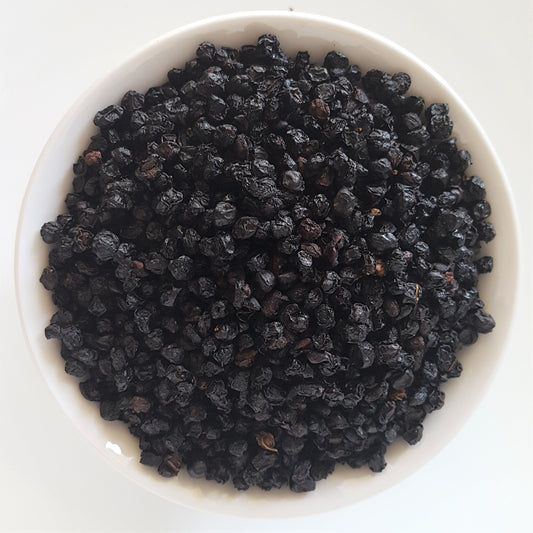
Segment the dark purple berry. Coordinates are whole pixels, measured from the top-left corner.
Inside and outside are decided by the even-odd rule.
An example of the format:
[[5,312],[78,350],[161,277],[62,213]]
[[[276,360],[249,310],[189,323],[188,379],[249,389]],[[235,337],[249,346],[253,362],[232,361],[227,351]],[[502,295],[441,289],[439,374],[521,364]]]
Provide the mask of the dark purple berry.
[[296,493],[310,491],[340,463],[382,472],[387,447],[401,437],[412,445],[421,440],[425,416],[443,405],[442,383],[461,374],[460,347],[473,343],[496,326],[478,294],[478,277],[493,270],[493,258],[483,255],[482,244],[496,237],[483,179],[467,173],[473,157],[451,137],[453,108],[406,94],[412,84],[409,74],[372,69],[364,73],[340,51],[329,51],[321,65],[312,64],[307,51],[288,58],[275,35],[267,34],[237,50],[203,41],[188,62],[167,72],[168,82],[142,93],[128,90],[120,102],[97,112],[94,121],[99,130],[73,166],[73,185],[65,200],[66,212],[41,227],[42,240],[51,246],[40,280],[58,309],[45,330],[45,338],[58,339],[66,373],[83,380],[78,387],[86,399],[99,402],[102,419],[123,421],[139,442],[141,463],[170,478],[185,468],[191,477],[232,483],[239,491],[255,486],[267,490],[287,486]]

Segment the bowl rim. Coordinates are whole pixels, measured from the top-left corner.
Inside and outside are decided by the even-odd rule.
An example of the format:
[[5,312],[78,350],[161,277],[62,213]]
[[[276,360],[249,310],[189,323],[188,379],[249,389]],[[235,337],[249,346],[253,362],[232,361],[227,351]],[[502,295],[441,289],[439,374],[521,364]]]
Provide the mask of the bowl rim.
[[[475,116],[463,100],[441,75],[411,52],[390,39],[356,24],[331,17],[306,12],[275,10],[251,10],[235,12],[204,18],[173,29],[152,39],[134,50],[97,77],[69,106],[49,135],[34,165],[21,202],[15,237],[14,269],[15,287],[18,314],[27,348],[39,371],[41,377],[59,405],[63,413],[77,429],[96,449],[101,457],[118,472],[144,489],[175,504],[176,500],[144,483],[126,469],[122,468],[98,447],[85,430],[84,424],[73,417],[67,412],[52,385],[46,378],[42,371],[42,362],[32,347],[23,310],[22,297],[22,280],[20,275],[21,253],[21,237],[23,221],[27,210],[30,192],[58,134],[78,111],[88,95],[94,91],[118,71],[134,63],[141,56],[162,43],[172,40],[183,34],[216,24],[238,21],[247,22],[265,18],[279,20],[305,21],[320,24],[324,24],[352,32],[390,48],[424,70],[440,84],[454,99],[454,104],[463,115],[471,122],[478,137],[491,153],[496,167],[495,174],[499,176],[510,208],[509,234],[517,261],[513,274],[515,297],[510,310],[508,329],[501,344],[500,353],[504,353],[516,328],[513,319],[517,311],[519,297],[516,290],[521,277],[520,258],[522,253],[518,244],[518,219],[515,202],[507,175],[499,157],[485,131]],[[325,509],[314,508],[306,512],[299,511],[289,514],[279,515],[271,514],[265,505],[265,514],[254,516],[265,518],[278,518],[302,516],[323,513],[347,505],[351,505],[380,493],[401,482],[422,468],[452,442],[484,398],[493,381],[504,357],[500,356],[495,359],[492,371],[480,386],[481,391],[475,399],[470,411],[461,424],[429,458],[416,468],[411,469],[392,484],[374,490],[364,497],[349,504],[339,505]],[[186,501],[179,501],[180,505],[194,509],[199,507]],[[234,516],[245,516],[244,514],[230,513]],[[207,509],[211,512],[222,512],[218,510]]]

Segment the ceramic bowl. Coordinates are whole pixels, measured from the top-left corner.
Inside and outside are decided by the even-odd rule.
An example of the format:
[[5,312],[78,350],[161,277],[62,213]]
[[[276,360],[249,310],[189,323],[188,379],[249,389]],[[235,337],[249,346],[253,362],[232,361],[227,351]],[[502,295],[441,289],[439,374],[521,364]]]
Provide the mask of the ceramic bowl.
[[[470,111],[443,79],[414,56],[390,41],[360,27],[326,17],[290,12],[248,12],[207,19],[178,29],[152,41],[92,86],[73,106],[50,137],[34,169],[20,214],[16,255],[16,281],[20,314],[31,351],[50,389],[69,418],[114,468],[146,489],[168,500],[191,507],[226,514],[253,517],[283,517],[307,515],[331,510],[349,505],[389,488],[420,468],[450,442],[478,405],[499,362],[504,356],[504,346],[513,314],[518,260],[516,224],[506,177],[487,137]],[[77,380],[65,374],[57,343],[45,340],[43,332],[54,310],[50,297],[38,281],[42,269],[47,263],[48,248],[39,239],[40,226],[64,210],[64,196],[71,187],[72,164],[88,143],[89,136],[96,132],[92,122],[95,112],[120,98],[129,89],[144,91],[165,81],[167,71],[193,57],[198,43],[208,39],[218,45],[238,46],[255,42],[259,34],[276,33],[287,53],[308,50],[314,61],[320,62],[330,49],[340,50],[363,69],[378,68],[391,72],[406,71],[412,78],[411,94],[422,95],[427,102],[448,102],[459,146],[470,150],[475,164],[469,171],[484,177],[493,213],[491,219],[499,235],[484,250],[495,258],[494,272],[481,278],[480,291],[488,310],[496,319],[497,327],[490,335],[482,336],[476,344],[462,351],[460,357],[464,367],[462,377],[445,384],[446,402],[443,408],[427,417],[422,441],[413,447],[400,443],[394,444],[386,454],[388,467],[381,473],[338,467],[333,475],[318,483],[315,492],[296,495],[287,490],[265,492],[253,489],[239,493],[233,487],[189,478],[185,471],[173,479],[163,479],[153,469],[140,465],[138,444],[121,422],[106,422],[100,418],[97,404],[86,401],[79,392]]]

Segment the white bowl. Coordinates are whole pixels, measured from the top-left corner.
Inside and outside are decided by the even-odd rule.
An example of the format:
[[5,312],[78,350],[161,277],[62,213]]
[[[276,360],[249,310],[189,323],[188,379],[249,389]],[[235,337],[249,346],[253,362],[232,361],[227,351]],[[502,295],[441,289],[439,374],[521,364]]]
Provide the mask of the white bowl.
[[[31,351],[50,389],[70,419],[116,469],[145,488],[171,501],[191,507],[226,514],[253,517],[289,517],[328,511],[354,503],[394,485],[418,469],[449,443],[478,405],[501,358],[513,314],[518,271],[517,227],[506,177],[489,141],[472,114],[444,80],[414,56],[388,40],[357,26],[321,16],[286,12],[250,12],[212,18],[178,29],[151,42],[95,84],[74,104],[49,139],[34,169],[22,207],[17,235],[16,280],[20,314]],[[358,470],[338,467],[333,475],[318,483],[315,492],[296,495],[287,490],[264,492],[257,490],[238,492],[232,486],[192,479],[184,472],[174,479],[163,479],[153,469],[140,465],[137,443],[121,422],[104,422],[99,415],[98,404],[86,401],[80,394],[76,380],[65,374],[57,343],[45,340],[43,332],[54,310],[50,297],[38,281],[49,252],[39,237],[40,226],[64,210],[64,196],[71,187],[72,165],[96,130],[92,123],[94,112],[119,99],[129,89],[144,91],[165,81],[167,71],[193,57],[200,41],[209,40],[219,45],[237,46],[254,42],[259,35],[268,32],[277,34],[286,53],[293,54],[300,50],[309,50],[313,61],[320,61],[330,49],[340,50],[363,69],[378,68],[392,72],[407,71],[413,80],[410,94],[422,95],[427,102],[448,102],[454,123],[454,132],[460,146],[470,150],[475,164],[468,170],[484,178],[492,208],[492,218],[499,236],[484,250],[495,258],[494,272],[481,278],[480,291],[488,309],[498,323],[494,331],[460,353],[464,369],[462,376],[445,384],[446,400],[444,408],[427,417],[422,442],[412,447],[402,443],[394,444],[385,455],[388,465],[384,472],[375,475],[366,468]]]

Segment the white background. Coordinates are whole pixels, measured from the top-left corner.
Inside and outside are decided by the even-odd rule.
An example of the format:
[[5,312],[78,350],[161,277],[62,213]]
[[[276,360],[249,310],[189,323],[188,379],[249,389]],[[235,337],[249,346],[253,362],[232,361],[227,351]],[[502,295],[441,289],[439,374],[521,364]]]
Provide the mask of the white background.
[[531,506],[533,501],[532,434],[532,289],[523,277],[521,304],[513,336],[496,377],[479,409],[449,446],[421,470],[394,488],[349,508],[314,517],[280,521],[250,521],[217,516],[172,505],[142,490],[111,470],[68,421],[46,387],[24,343],[16,311],[13,276],[13,246],[18,211],[33,164],[53,128],[77,96],[96,79],[149,40],[180,25],[212,15],[252,9],[290,9],[330,15],[376,31],[410,50],[442,75],[467,103],[488,133],[510,178],[521,227],[524,272],[531,276],[532,260],[532,97],[532,3],[524,0],[488,1],[369,0],[244,2],[237,0],[171,1],[93,0],[89,1],[1,1],[0,38],[0,235],[2,250],[0,257],[0,332],[0,530],[75,531],[282,532],[316,531],[399,532],[467,532],[532,531]]

